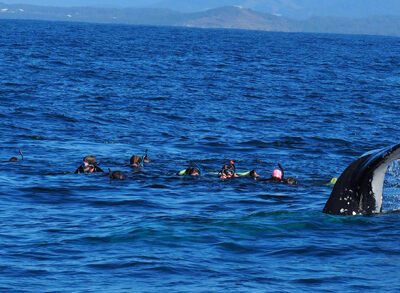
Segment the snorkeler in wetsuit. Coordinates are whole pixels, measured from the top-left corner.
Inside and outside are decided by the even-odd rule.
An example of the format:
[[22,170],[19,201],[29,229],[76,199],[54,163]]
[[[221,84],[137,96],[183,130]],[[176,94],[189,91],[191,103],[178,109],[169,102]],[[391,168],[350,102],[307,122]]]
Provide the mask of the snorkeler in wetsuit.
[[99,167],[98,168],[98,163],[96,160],[95,156],[91,155],[87,155],[83,160],[83,161],[82,165],[78,167],[78,169],[74,172],[75,174],[84,173],[105,172]]
[[185,175],[194,176],[201,176],[201,172],[199,168],[195,167],[189,167],[177,173],[177,175],[181,176]]
[[[9,162],[15,162],[19,161],[18,157],[11,157],[9,160]],[[23,154],[21,150],[19,150],[19,152],[21,156],[21,160],[24,160],[24,158]]]
[[121,172],[123,171],[111,171],[110,167],[109,169],[108,167],[109,173],[109,178],[112,179],[122,180],[126,179],[126,175]]
[[239,177],[240,176],[236,174],[236,168],[234,160],[229,162],[231,163],[223,165],[221,169],[218,173],[220,179],[227,179],[237,177]]
[[269,181],[272,181],[276,182],[290,185],[294,185],[298,184],[297,180],[292,177],[284,178],[284,171],[281,165],[279,164],[278,163],[279,169],[272,170],[274,171],[269,179]]
[[142,157],[136,155],[132,155],[130,159],[130,163],[131,167],[139,168],[142,167]]
[[147,152],[149,151],[146,149],[145,155],[141,157],[137,155],[132,155],[130,159],[130,163],[131,167],[138,168],[140,168],[144,166],[144,163],[148,163],[151,162],[151,161],[148,156]]

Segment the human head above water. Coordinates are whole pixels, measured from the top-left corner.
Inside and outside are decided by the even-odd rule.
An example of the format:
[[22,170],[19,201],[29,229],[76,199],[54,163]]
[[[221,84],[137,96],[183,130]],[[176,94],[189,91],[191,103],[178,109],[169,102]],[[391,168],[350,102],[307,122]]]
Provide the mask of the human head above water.
[[283,174],[281,170],[280,169],[277,169],[273,170],[273,172],[271,176],[271,178],[281,180],[283,179]]
[[142,158],[141,157],[136,155],[132,155],[130,159],[130,164],[134,167],[139,167],[142,161]]
[[97,163],[96,159],[94,155],[89,155],[83,158],[83,162],[85,162],[89,164],[94,166],[94,165],[98,164]]
[[251,178],[255,179],[259,177],[259,176],[255,170],[251,170],[249,174]]
[[286,180],[286,184],[290,185],[294,185],[298,184],[297,180],[292,177],[288,177]]
[[[14,156],[15,157],[12,157],[8,160],[11,162],[15,162],[19,161],[19,158]],[[21,156],[21,160],[25,159],[24,158],[23,154],[21,150],[19,150],[19,152]]]
[[109,170],[109,175],[110,179],[113,179],[122,180],[126,179],[126,175],[124,174],[120,171],[111,171],[110,167],[108,170]]
[[186,169],[185,174],[185,175],[196,176],[200,176],[201,174],[200,175],[200,170],[196,167],[190,167]]
[[230,178],[234,176],[235,176],[235,170],[233,166],[234,165],[229,164],[224,164],[219,172],[220,178],[226,179],[224,178]]

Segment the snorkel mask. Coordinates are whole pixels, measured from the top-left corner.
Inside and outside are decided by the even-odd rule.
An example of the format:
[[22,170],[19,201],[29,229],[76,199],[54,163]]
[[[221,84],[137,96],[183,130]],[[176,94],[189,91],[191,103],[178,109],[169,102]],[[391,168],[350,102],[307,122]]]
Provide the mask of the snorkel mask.
[[96,162],[95,164],[91,164],[85,161],[83,161],[82,166],[84,170],[84,172],[92,173],[95,172],[96,166],[98,163]]
[[223,175],[232,177],[233,176],[237,173],[236,172],[235,162],[231,160],[229,164],[227,164],[223,165],[223,166],[219,173],[222,175],[223,173]]

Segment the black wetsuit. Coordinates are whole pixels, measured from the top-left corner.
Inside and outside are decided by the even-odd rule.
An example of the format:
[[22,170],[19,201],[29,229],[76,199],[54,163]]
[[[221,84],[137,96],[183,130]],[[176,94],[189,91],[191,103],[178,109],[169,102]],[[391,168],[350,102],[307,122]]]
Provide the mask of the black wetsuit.
[[100,167],[96,166],[94,166],[94,171],[92,172],[85,172],[84,168],[82,165],[74,172],[75,174],[86,173],[102,172],[104,172]]
[[274,178],[258,178],[255,180],[260,181],[267,181],[279,183],[290,185],[296,185],[298,184],[297,179],[296,181],[293,177],[290,177],[282,179]]

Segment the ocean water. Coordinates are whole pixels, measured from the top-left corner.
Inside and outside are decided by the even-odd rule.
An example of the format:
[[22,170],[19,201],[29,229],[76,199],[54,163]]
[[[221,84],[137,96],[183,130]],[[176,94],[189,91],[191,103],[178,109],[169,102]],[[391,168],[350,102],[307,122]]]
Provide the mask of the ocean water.
[[[342,217],[323,214],[322,209],[332,190],[325,184],[365,152],[398,143],[400,103],[400,38],[373,36],[275,33],[267,32],[24,21],[1,21],[0,54],[0,292],[302,292],[306,291],[329,292],[398,292],[400,288],[400,213],[399,164],[390,165],[385,184],[384,214],[373,216]],[[286,176],[296,177],[300,184],[296,186],[259,182],[244,178],[221,181],[215,174],[228,160],[235,160],[238,171],[256,170],[263,177],[268,177],[279,162],[284,166]],[[110,180],[106,174],[73,174],[87,154],[94,154],[104,170],[122,170],[128,178],[122,181]],[[152,161],[139,173],[129,168],[129,159],[132,154],[144,155],[146,148]],[[175,173],[195,163],[201,167],[203,174],[200,178],[178,177]],[[9,157],[18,156],[18,149],[24,153],[24,161],[8,162]]]

